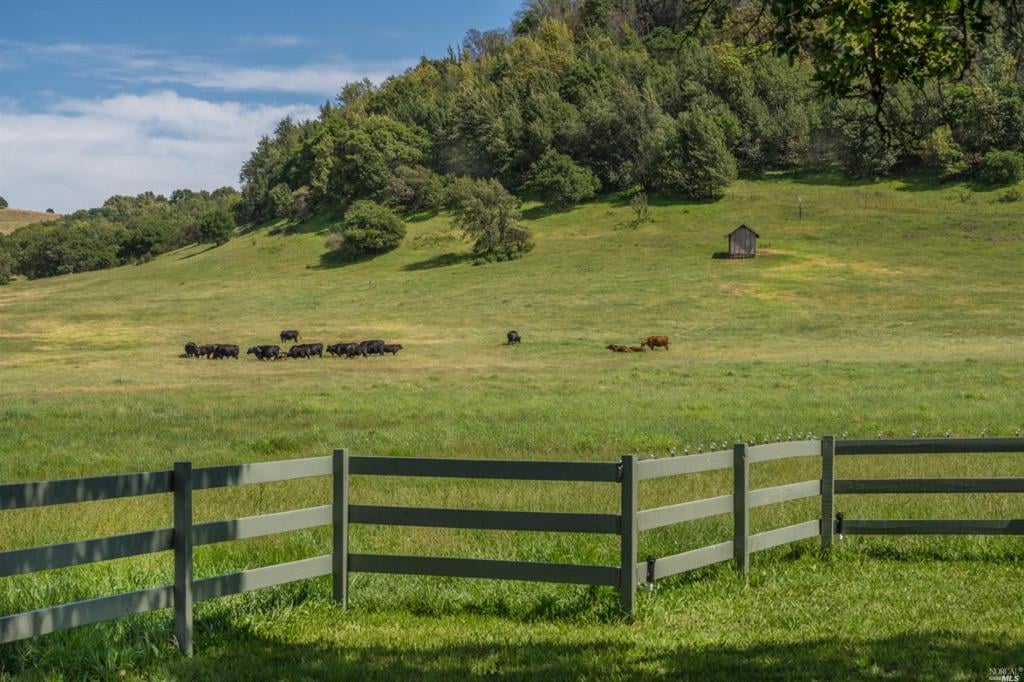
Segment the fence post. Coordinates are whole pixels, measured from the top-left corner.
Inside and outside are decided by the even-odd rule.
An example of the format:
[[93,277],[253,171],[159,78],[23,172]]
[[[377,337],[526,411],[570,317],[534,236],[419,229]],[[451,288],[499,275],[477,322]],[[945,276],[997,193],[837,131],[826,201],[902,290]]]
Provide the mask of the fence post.
[[821,502],[821,518],[820,525],[821,547],[824,552],[832,547],[834,532],[833,518],[834,512],[834,490],[835,436],[823,436],[821,443],[822,459]]
[[193,652],[193,575],[192,500],[192,462],[177,462],[174,466],[173,486],[174,504],[173,514],[174,520],[173,545],[174,553],[174,607],[175,635],[179,649],[185,656],[191,656]]
[[737,570],[746,575],[749,570],[749,472],[747,456],[747,444],[738,442],[734,447],[734,461],[733,465],[734,475],[733,500],[734,512],[734,558]]
[[623,455],[621,462],[621,544],[620,595],[622,613],[631,617],[634,611],[637,585],[636,576],[636,563],[638,534],[637,527],[637,494],[638,490],[637,459],[635,455]]
[[349,450],[339,449],[333,453],[333,490],[332,513],[333,541],[332,556],[333,596],[343,607],[347,607],[348,587],[348,575],[349,477]]

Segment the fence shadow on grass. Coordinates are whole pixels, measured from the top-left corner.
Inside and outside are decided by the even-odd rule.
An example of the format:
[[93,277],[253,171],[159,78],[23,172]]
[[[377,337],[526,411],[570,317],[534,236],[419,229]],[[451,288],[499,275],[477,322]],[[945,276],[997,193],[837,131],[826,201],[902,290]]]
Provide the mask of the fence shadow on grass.
[[489,641],[476,641],[479,635],[469,629],[462,640],[430,643],[430,637],[416,644],[360,645],[340,635],[336,641],[285,642],[250,631],[236,634],[193,659],[181,659],[172,666],[172,675],[190,679],[255,679],[462,680],[486,677],[559,680],[574,679],[856,679],[987,679],[991,668],[1020,666],[1024,658],[1024,643],[994,636],[989,639],[959,636],[955,633],[923,632],[869,640],[849,640],[841,636],[796,643],[760,643],[747,646],[694,646],[672,644],[673,637],[663,638],[664,646],[647,642],[642,648],[626,639],[597,636],[588,641],[558,642],[536,637],[530,642],[494,642],[483,629],[478,634]]

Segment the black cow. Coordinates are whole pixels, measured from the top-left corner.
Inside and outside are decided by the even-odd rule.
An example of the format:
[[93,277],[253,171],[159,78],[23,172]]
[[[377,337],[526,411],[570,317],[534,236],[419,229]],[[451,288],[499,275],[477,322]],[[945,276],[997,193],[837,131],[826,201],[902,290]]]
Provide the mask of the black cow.
[[280,332],[280,342],[292,341],[296,341],[300,340],[300,334],[298,330],[284,330]]
[[272,360],[277,359],[280,354],[280,347],[276,345],[259,345],[248,349],[247,354],[254,354],[257,360]]
[[314,344],[301,344],[292,346],[288,352],[288,357],[297,358],[312,358],[314,355],[322,357],[324,345],[320,343],[316,343]]
[[521,337],[519,333],[515,330],[511,330],[507,332],[507,345],[518,344],[521,342]]
[[343,355],[350,357],[354,356],[356,353],[353,349],[357,348],[359,344],[343,342],[327,346],[325,350],[326,350],[328,354],[339,357]]
[[392,355],[396,355],[398,351],[403,349],[403,346],[400,344],[383,344],[381,347],[382,353],[391,353]]
[[353,343],[344,344],[344,350],[346,358],[350,359],[358,355],[367,356],[365,349],[361,344]]
[[230,357],[237,359],[239,358],[239,346],[232,344],[213,344],[210,356],[213,359],[221,359]]
[[194,342],[191,341],[186,343],[184,347],[185,351],[185,355],[190,358],[199,357],[199,346]]
[[214,350],[214,345],[201,345],[197,347],[196,353],[197,353],[196,357],[204,357],[209,358],[212,354]]
[[368,355],[384,355],[383,347],[386,343],[382,340],[376,339],[378,340],[368,340],[364,341],[359,344],[362,353],[364,357]]

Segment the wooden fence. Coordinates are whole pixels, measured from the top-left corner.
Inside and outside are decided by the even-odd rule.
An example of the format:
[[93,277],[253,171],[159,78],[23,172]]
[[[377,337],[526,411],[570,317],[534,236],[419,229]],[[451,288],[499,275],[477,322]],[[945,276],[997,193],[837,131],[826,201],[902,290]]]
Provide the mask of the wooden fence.
[[[910,479],[834,479],[835,456],[964,454],[1009,453],[1024,453],[1024,438],[966,438],[961,439],[853,440],[835,442],[834,449],[826,453],[823,462],[823,519],[832,519],[835,495],[844,494],[996,493],[1024,493],[1024,478],[932,478]],[[834,524],[828,524],[823,535],[823,547],[831,545],[833,534],[845,535],[1024,535],[1024,519],[996,520],[919,519],[907,520],[885,519],[845,519],[843,512],[837,512]]]
[[749,558],[752,553],[819,535],[821,531],[820,519],[816,518],[805,522],[753,535],[749,534],[749,512],[753,508],[821,495],[821,479],[753,490],[749,487],[749,466],[756,463],[792,457],[821,457],[825,441],[810,440],[752,446],[737,444],[733,449],[682,457],[640,461],[639,479],[644,480],[733,468],[733,493],[725,495],[637,512],[637,527],[642,531],[732,513],[734,520],[733,540],[661,558],[651,557],[635,566],[635,580],[652,584],[657,580],[717,563],[732,560],[743,574],[749,572]]
[[[737,444],[732,450],[644,461],[630,454],[613,463],[480,460],[354,456],[342,449],[327,457],[193,469],[190,462],[175,463],[174,470],[54,481],[0,485],[0,511],[157,494],[173,494],[173,527],[102,538],[0,552],[0,578],[172,550],[174,554],[174,584],[0,617],[0,644],[138,613],[173,607],[176,642],[184,653],[191,654],[193,603],[324,575],[332,575],[334,599],[346,604],[350,572],[502,579],[610,586],[618,589],[624,614],[634,611],[637,585],[732,559],[739,571],[748,572],[751,553],[818,536],[824,549],[831,546],[834,532],[853,534],[922,533],[1024,534],[1024,521],[906,521],[833,519],[836,493],[1024,492],[1024,478],[869,480],[834,479],[836,455],[948,453],[1024,452],[1024,439],[960,439],[889,441],[839,441],[825,439],[758,445]],[[561,481],[614,484],[619,488],[619,514],[532,512],[358,505],[350,503],[349,484],[352,475],[431,477],[506,480]],[[352,553],[348,545],[351,524],[607,534],[620,537],[620,564],[611,566]],[[199,524],[192,523],[193,491],[331,475],[334,495],[329,505]],[[193,547],[323,526],[333,526],[331,554],[199,580],[193,578]],[[731,541],[637,563],[637,540],[640,532],[732,512],[735,533]],[[733,494],[650,509],[638,509],[639,481],[732,468],[733,472]],[[821,457],[822,478],[752,491],[749,484],[749,465],[791,457]],[[821,517],[751,536],[748,515],[752,508],[817,496],[821,498]]]

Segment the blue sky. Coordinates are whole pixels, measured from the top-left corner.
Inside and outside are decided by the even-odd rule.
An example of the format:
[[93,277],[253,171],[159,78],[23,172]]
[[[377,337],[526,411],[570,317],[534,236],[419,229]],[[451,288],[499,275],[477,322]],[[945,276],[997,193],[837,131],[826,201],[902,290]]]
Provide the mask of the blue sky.
[[520,0],[392,0],[386,3],[309,1],[303,2],[127,2],[123,1],[57,2],[16,0],[6,5],[0,31],[0,192],[14,207],[66,211],[99,205],[107,196],[152,190],[166,193],[178,187],[208,188],[237,183],[238,169],[258,139],[283,116],[309,117],[347,81],[367,77],[377,82],[414,64],[420,56],[443,57],[449,45],[458,45],[467,29],[508,26]]

